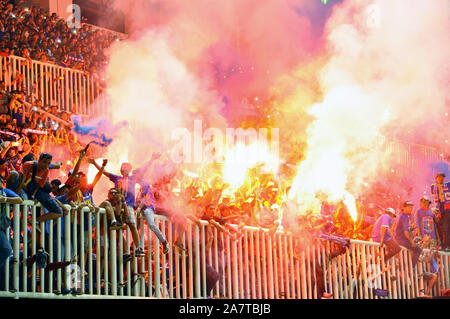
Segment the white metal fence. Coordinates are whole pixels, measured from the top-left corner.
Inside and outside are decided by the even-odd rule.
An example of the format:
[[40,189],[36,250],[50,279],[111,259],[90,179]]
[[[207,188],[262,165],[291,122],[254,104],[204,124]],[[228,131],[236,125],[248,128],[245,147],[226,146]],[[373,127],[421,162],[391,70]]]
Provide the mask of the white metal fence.
[[[64,67],[49,63],[46,63],[15,56],[0,56],[0,66],[2,71],[0,75],[0,80],[5,82],[7,90],[21,90],[23,86],[26,93],[32,100],[27,101],[33,103],[38,99],[42,100],[43,106],[57,106],[59,111],[64,111],[89,116],[105,113],[106,111],[104,100],[100,97],[104,89],[102,86],[103,81],[96,75],[87,73],[82,71]],[[21,74],[23,75],[22,85],[19,89],[19,81],[13,81]]]
[[[340,251],[340,255],[330,260],[330,253],[336,252],[336,244],[318,238],[314,245],[301,248],[301,240],[284,233],[271,234],[265,229],[245,227],[242,238],[235,240],[203,221],[201,227],[188,222],[183,242],[186,253],[172,247],[168,255],[163,254],[159,241],[147,226],[141,223],[145,236],[145,256],[124,263],[124,254],[130,253],[131,237],[129,229],[105,231],[108,221],[103,209],[98,212],[91,211],[86,207],[79,211],[71,207],[71,213],[53,221],[36,225],[37,207],[31,200],[19,205],[7,205],[6,214],[12,217],[12,223],[6,234],[11,234],[13,253],[0,276],[0,297],[70,298],[60,295],[63,288],[77,287],[83,294],[79,298],[119,298],[123,297],[190,298],[204,298],[208,297],[257,299],[280,298],[318,298],[323,291],[330,293],[336,298],[384,298],[375,295],[375,288],[388,290],[388,298],[413,298],[419,296],[420,290],[426,288],[426,282],[420,274],[431,267],[428,262],[419,262],[416,268],[412,267],[410,252],[404,249],[395,257],[385,264],[383,252],[378,258],[379,247],[376,243],[356,241],[351,241],[350,246]],[[69,261],[77,254],[76,263],[58,270],[37,269],[36,263],[27,266],[27,258],[36,254],[38,247],[43,247],[49,254],[48,262]],[[432,290],[432,295],[439,295],[441,290],[450,288],[449,266],[450,254],[439,252],[437,259],[439,266],[438,279]],[[156,215],[155,222],[170,244],[174,238],[173,224],[165,217]],[[213,268],[220,275],[209,294],[208,289],[209,281],[214,273]],[[82,228],[86,219],[93,221],[87,224],[87,232]],[[213,238],[212,245],[207,247],[208,238]]]

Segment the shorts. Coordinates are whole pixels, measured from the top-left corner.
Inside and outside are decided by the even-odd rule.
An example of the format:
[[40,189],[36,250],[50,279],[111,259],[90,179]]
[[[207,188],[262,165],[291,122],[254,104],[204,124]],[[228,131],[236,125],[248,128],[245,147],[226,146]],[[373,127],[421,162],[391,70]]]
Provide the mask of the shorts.
[[132,206],[128,206],[128,216],[129,217],[125,218],[125,223],[130,224],[136,224],[136,219],[134,209]]

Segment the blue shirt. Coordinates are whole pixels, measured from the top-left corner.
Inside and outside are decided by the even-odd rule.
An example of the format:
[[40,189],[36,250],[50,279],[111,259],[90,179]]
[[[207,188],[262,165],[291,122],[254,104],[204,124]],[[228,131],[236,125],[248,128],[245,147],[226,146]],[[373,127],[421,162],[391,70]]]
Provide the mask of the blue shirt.
[[406,237],[404,233],[405,231],[409,231],[409,218],[406,214],[402,213],[401,213],[395,226],[394,233],[394,237],[398,244],[405,246],[410,246],[411,244],[407,237]]
[[135,205],[135,186],[138,181],[137,180],[137,175],[135,174],[125,177],[112,174],[111,173],[109,178],[114,184],[116,186],[114,187],[124,191],[125,200],[127,205],[130,206],[134,207]]
[[433,195],[435,204],[436,204],[436,208],[441,209],[439,204],[443,204],[445,210],[449,210],[450,208],[450,182],[446,182],[448,183],[443,183],[443,188],[442,186],[443,194],[443,201],[440,201],[439,196],[439,192],[438,188],[436,184],[431,185],[431,194]]
[[[89,184],[85,192],[82,194],[83,198],[83,202],[89,204],[94,205],[92,195],[93,190],[93,186]],[[86,213],[84,220],[84,229],[86,232],[89,228],[88,217],[88,213]],[[92,214],[91,217],[91,225],[95,224],[94,223],[95,218],[95,214]]]
[[420,234],[420,236],[425,237],[423,236],[427,235],[432,239],[437,239],[435,229],[435,224],[433,215],[431,211],[431,210],[426,211],[420,208],[421,209],[418,209],[415,215],[414,221],[414,225],[419,228],[418,229]]
[[387,228],[385,233],[384,242],[388,242],[392,237],[390,233],[390,228],[392,224],[392,218],[387,214],[383,214],[383,215],[379,217],[374,226],[372,236],[372,241],[380,243],[381,241],[381,231],[382,227],[386,227]]

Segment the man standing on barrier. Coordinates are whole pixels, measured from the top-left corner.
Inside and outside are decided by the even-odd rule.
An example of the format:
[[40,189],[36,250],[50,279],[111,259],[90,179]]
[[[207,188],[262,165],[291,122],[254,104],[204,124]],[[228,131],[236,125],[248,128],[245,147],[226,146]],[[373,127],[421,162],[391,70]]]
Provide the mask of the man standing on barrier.
[[399,215],[394,228],[394,238],[397,243],[406,248],[410,251],[412,259],[413,267],[415,267],[417,263],[422,250],[414,241],[413,235],[411,233],[410,222],[410,218],[413,207],[413,203],[409,201],[405,201],[403,205],[401,214]]
[[443,179],[447,176],[443,173],[438,173],[435,178],[436,183],[431,186],[431,193],[434,197],[434,201],[436,206],[438,229],[442,230],[439,235],[440,235],[442,242],[442,249],[450,252],[450,182],[445,183]]

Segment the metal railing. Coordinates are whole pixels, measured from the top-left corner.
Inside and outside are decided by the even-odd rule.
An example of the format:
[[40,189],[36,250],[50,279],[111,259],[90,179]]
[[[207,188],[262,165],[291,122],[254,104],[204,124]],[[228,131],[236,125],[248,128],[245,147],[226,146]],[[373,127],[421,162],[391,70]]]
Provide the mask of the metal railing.
[[41,100],[44,106],[57,106],[59,111],[64,111],[88,116],[92,116],[98,114],[105,114],[106,110],[106,106],[101,95],[104,89],[101,84],[103,82],[94,74],[89,74],[83,71],[67,68],[50,63],[41,62],[11,55],[7,57],[3,56],[0,57],[0,66],[2,71],[0,75],[0,80],[5,82],[6,89],[10,91],[15,90],[21,90],[18,85],[20,81],[14,81],[20,73],[23,75],[22,85],[27,95],[32,99],[28,101],[32,103],[39,99]]
[[[12,223],[7,232],[11,237],[13,252],[0,276],[0,297],[67,298],[150,298],[236,298],[257,299],[288,298],[318,298],[325,292],[332,294],[332,298],[384,298],[376,295],[376,289],[387,290],[387,298],[412,298],[420,296],[420,290],[426,288],[426,280],[420,274],[431,269],[428,262],[420,261],[416,267],[412,266],[410,253],[405,249],[386,263],[377,243],[352,240],[348,248],[337,247],[340,252],[336,254],[336,244],[318,238],[312,245],[302,245],[302,239],[285,233],[271,233],[266,229],[245,227],[240,238],[234,239],[202,220],[201,226],[188,222],[182,242],[187,251],[181,251],[172,246],[168,255],[163,254],[159,240],[141,219],[141,235],[145,234],[145,256],[124,261],[124,255],[131,252],[130,230],[108,230],[108,220],[103,208],[96,212],[85,207],[80,210],[71,207],[70,212],[57,220],[36,224],[36,210],[42,207],[26,200],[22,205],[6,205],[6,214],[12,217]],[[433,295],[439,295],[441,290],[450,288],[449,266],[450,253],[438,252],[436,257],[439,267],[437,282],[431,291]],[[73,263],[57,270],[37,267],[36,263],[28,264],[27,259],[37,253],[39,246],[49,253],[48,263],[64,261]],[[155,215],[155,222],[170,244],[175,237],[174,226],[165,216]],[[61,295],[62,290],[75,287],[81,292],[81,296]],[[215,274],[219,279],[212,287],[209,282]]]

